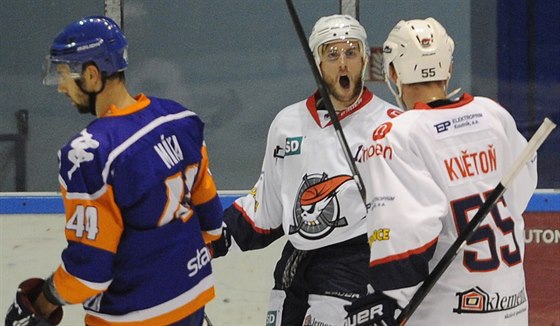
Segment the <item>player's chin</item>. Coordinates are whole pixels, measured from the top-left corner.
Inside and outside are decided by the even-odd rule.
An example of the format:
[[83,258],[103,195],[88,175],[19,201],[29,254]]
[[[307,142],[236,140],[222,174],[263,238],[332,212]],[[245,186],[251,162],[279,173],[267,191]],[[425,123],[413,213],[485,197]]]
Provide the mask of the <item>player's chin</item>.
[[74,105],[77,109],[80,114],[86,114],[90,113],[90,111],[89,106],[85,105],[82,105],[74,103]]

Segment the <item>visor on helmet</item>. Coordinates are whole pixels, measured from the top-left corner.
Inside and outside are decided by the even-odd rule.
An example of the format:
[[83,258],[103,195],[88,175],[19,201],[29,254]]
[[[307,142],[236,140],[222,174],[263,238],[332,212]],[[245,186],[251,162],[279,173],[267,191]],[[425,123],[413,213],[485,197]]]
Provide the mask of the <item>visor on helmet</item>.
[[81,77],[83,65],[82,62],[74,61],[62,60],[58,60],[49,55],[47,55],[44,61],[43,68],[43,84],[48,86],[57,85],[63,80],[72,79],[76,80]]
[[[319,49],[321,61],[334,62],[339,60],[342,55],[346,59],[350,59],[361,58],[363,55],[361,41],[353,39],[348,39],[340,41],[335,41],[328,43],[322,44]],[[347,45],[344,47],[340,46],[341,42],[342,43]]]

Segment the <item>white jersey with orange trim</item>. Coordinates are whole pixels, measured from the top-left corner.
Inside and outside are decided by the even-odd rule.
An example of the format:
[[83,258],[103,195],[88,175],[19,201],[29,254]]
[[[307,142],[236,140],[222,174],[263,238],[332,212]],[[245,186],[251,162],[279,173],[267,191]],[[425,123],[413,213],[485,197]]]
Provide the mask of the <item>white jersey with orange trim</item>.
[[222,207],[208,166],[209,162],[203,137],[203,124],[196,114],[173,101],[144,96],[140,94],[135,105],[120,110],[112,106],[107,115],[92,122],[59,151],[60,181],[66,215],[66,236],[69,246],[62,252],[62,263],[52,277],[56,295],[68,303],[83,303],[87,313],[85,322],[89,325],[131,325],[136,324],[164,325],[180,320],[202,307],[214,297],[214,282],[211,271],[210,254],[204,242],[220,237],[222,221]]
[[[395,298],[401,306],[406,305],[417,288],[439,261],[505,174],[528,142],[518,131],[513,117],[501,106],[489,99],[465,94],[456,101],[442,101],[429,105],[420,103],[413,109],[380,126],[370,144],[380,153],[358,164],[365,182],[370,209],[368,213],[368,233],[371,250],[370,264],[375,288]],[[514,182],[445,272],[412,316],[406,325],[528,325],[528,302],[523,265],[524,253],[524,223],[522,215],[537,185],[536,155],[525,166]]]
[[[307,99],[286,107],[276,116],[269,129],[267,145],[260,178],[249,195],[237,199],[231,207],[225,211],[224,219],[233,238],[242,250],[260,249],[285,234],[296,249],[303,250],[311,250],[342,242],[366,234],[365,218],[366,210],[338,139],[327,110],[316,110],[317,93]],[[359,161],[371,153],[364,145],[369,140],[376,126],[400,113],[394,106],[375,96],[365,88],[362,96],[355,106],[349,108],[339,114],[339,119],[354,159]]]

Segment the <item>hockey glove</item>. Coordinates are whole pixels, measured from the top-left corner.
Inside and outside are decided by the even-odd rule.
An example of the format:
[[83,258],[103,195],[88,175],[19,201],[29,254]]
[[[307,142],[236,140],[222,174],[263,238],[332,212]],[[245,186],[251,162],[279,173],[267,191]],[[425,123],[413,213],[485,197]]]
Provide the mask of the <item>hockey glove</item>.
[[396,326],[395,312],[398,307],[395,300],[379,292],[368,294],[358,299],[351,304],[344,307],[348,314],[345,325],[366,326]]
[[223,224],[222,229],[222,236],[217,240],[213,241],[209,244],[209,248],[212,256],[212,258],[216,258],[221,257],[226,255],[232,243],[231,236],[228,230],[227,225]]
[[49,326],[58,325],[62,319],[63,313],[62,307],[59,307],[47,317],[44,317],[35,310],[33,303],[42,291],[42,288],[45,281],[39,278],[31,278],[24,281],[19,285],[15,300],[9,308],[5,320],[5,326]]

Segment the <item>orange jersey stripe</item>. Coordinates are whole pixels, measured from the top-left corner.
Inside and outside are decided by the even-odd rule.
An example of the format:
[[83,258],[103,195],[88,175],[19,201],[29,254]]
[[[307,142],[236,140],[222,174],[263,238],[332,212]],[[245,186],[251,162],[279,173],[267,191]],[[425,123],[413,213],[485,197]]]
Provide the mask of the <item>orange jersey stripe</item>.
[[158,325],[168,325],[185,318],[200,309],[215,297],[215,291],[213,286],[197,296],[194,300],[182,306],[162,315],[152,318],[140,321],[120,322],[111,322],[98,317],[87,314],[85,320],[86,324],[89,326],[109,326],[113,325],[126,326],[135,326]]
[[201,149],[202,158],[199,169],[199,174],[191,192],[192,194],[192,203],[195,205],[199,205],[208,202],[214,198],[217,194],[217,189],[215,185],[214,181],[211,175],[209,168],[208,156],[206,146],[203,146]]
[[[98,289],[94,289],[89,287],[73,276],[69,273],[60,265],[55,272],[53,276],[53,280],[57,293],[67,302],[71,304],[76,304],[84,302],[86,299],[91,297],[103,291],[104,290]],[[108,281],[107,285],[110,283]]]

